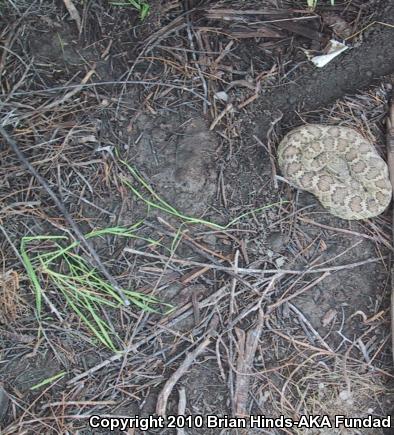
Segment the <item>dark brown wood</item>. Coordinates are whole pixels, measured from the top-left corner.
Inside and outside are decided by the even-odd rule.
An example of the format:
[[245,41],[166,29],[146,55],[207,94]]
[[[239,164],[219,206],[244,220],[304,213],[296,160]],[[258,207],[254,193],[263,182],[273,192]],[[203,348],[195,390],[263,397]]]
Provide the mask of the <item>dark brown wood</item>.
[[275,17],[292,16],[292,11],[288,9],[279,9],[261,8],[263,9],[249,10],[221,9],[212,9],[205,12],[205,17],[209,19],[232,21],[238,20],[245,20],[245,17],[254,15],[256,16],[263,15],[269,17]]
[[315,29],[316,20],[309,20],[308,21],[302,20],[279,20],[273,24],[278,27],[292,33],[297,34],[306,38],[317,41],[321,41],[323,37],[322,33],[321,33]]
[[221,29],[222,32],[232,37],[237,39],[252,38],[258,37],[271,38],[282,38],[286,36],[284,33],[279,30],[274,29],[267,26],[259,28],[253,28],[249,29],[245,28],[236,29],[236,30]]
[[[307,15],[296,17],[292,10],[285,9],[281,10],[266,9],[256,10],[245,10],[217,9],[206,11],[204,16],[208,19],[227,22],[232,24],[237,23],[246,27],[237,29],[221,29],[235,38],[265,37],[274,38],[285,37],[288,32],[297,34],[312,40],[321,41],[322,35],[316,28],[316,21],[320,17]],[[260,15],[263,15],[266,22],[261,21]]]

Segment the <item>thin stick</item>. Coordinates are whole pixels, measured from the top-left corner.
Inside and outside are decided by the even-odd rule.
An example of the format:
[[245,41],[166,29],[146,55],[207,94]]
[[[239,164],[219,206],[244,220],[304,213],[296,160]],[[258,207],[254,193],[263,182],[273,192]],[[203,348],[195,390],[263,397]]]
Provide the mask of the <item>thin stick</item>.
[[312,325],[302,312],[294,305],[290,303],[288,304],[290,308],[300,319],[305,325],[307,325],[314,338],[329,351],[333,353],[335,353],[334,352]]
[[230,103],[226,105],[226,106],[220,114],[214,119],[209,128],[210,131],[212,131],[225,115],[233,110],[233,105]]
[[20,161],[42,186],[53,200],[57,207],[73,230],[75,240],[79,242],[85,249],[90,258],[92,265],[96,267],[111,284],[117,292],[126,306],[130,305],[130,301],[129,301],[112,275],[108,271],[101,261],[97,253],[91,244],[85,238],[76,222],[72,218],[65,206],[58,198],[49,186],[45,179],[39,174],[26,158],[20,150],[17,144],[0,125],[0,133],[16,155]]
[[[298,270],[286,269],[259,269],[237,268],[237,274],[256,275],[263,275],[271,273],[300,275],[308,273],[315,274],[315,273],[330,272],[349,269],[380,261],[388,257],[382,257],[380,258],[373,258],[358,262],[335,266],[315,269]],[[201,263],[196,261],[173,258],[170,259],[163,255],[158,255],[136,250],[131,248],[125,248],[123,252],[128,252],[136,255],[140,255],[148,258],[152,258],[167,261],[169,260],[175,263],[191,266],[206,267],[227,272],[234,272],[234,268],[232,267],[221,266],[216,264]]]
[[269,306],[267,312],[270,313],[276,308],[286,302],[293,299],[316,285],[327,277],[327,276],[331,274],[327,270],[326,272],[321,275],[321,276],[293,294],[290,295],[286,297],[282,298]]
[[[180,416],[184,416],[186,411],[186,391],[184,387],[180,387],[178,391],[179,396],[178,409],[178,415]],[[177,428],[177,435],[186,435],[186,433],[182,427],[178,427],[180,428]]]
[[65,90],[69,89],[78,88],[78,90],[95,87],[106,86],[129,85],[143,85],[162,86],[183,91],[188,92],[193,95],[204,101],[206,101],[207,105],[212,105],[209,101],[205,99],[205,97],[199,94],[192,89],[183,86],[171,84],[159,81],[133,80],[121,80],[117,81],[108,81],[96,82],[81,84],[58,86],[41,90],[21,91],[14,93],[14,96],[29,95],[39,94],[53,92],[61,90]]
[[[376,237],[371,236],[367,234],[361,233],[354,231],[342,228],[339,228],[326,225],[319,223],[311,219],[303,217],[296,215],[297,219],[309,224],[325,229],[331,231],[352,235],[370,240],[371,240],[376,243]],[[393,251],[393,246],[391,246],[389,242],[383,239],[382,241],[387,248]]]

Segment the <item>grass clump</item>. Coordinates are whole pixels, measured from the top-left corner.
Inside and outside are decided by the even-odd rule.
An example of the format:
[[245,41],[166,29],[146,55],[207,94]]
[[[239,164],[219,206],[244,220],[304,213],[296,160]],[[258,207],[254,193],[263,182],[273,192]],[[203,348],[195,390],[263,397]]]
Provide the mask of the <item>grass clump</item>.
[[126,1],[116,2],[111,2],[111,5],[115,6],[124,7],[131,7],[136,10],[138,11],[140,19],[143,21],[149,14],[150,10],[150,5],[146,2],[142,0],[124,0]]
[[[89,329],[99,342],[114,351],[118,350],[115,343],[119,338],[104,314],[106,308],[118,308],[124,304],[115,289],[77,252],[78,242],[67,244],[68,238],[64,236],[31,236],[22,238],[20,251],[25,268],[34,288],[37,316],[40,317],[44,289],[41,285],[40,281],[48,283],[61,294],[65,303]],[[126,289],[124,293],[131,303],[141,310],[148,312],[156,312],[160,303],[157,298]],[[135,234],[141,223],[138,223],[129,228],[115,227],[94,231],[86,235],[86,239],[104,236],[113,236],[133,238],[143,238]],[[156,244],[154,240],[144,239],[151,244]],[[37,246],[37,242],[42,244]]]

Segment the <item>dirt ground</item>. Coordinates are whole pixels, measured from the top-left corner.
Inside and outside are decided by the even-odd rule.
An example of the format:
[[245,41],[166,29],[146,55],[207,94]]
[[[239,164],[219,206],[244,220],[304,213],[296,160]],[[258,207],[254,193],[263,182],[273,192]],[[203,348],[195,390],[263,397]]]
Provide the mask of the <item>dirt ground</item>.
[[[391,208],[377,218],[348,222],[330,215],[311,194],[296,190],[280,178],[275,150],[283,135],[294,127],[308,122],[351,126],[373,142],[381,156],[385,157],[386,120],[394,76],[394,1],[368,1],[320,2],[312,12],[303,1],[149,1],[150,13],[143,20],[133,6],[116,6],[106,1],[4,1],[0,3],[0,124],[16,142],[32,166],[47,182],[83,233],[116,227],[89,240],[118,286],[156,298],[151,313],[135,303],[106,305],[99,297],[101,288],[94,286],[92,294],[100,300],[94,313],[85,311],[85,319],[106,323],[114,348],[95,335],[42,265],[35,270],[42,290],[42,309],[37,311],[37,294],[23,253],[37,260],[79,238],[50,196],[3,139],[0,144],[0,255],[0,430],[2,434],[92,434],[96,433],[231,434],[388,434],[393,429],[367,428],[191,428],[108,429],[89,426],[90,417],[146,417],[159,413],[184,416],[261,416],[299,420],[301,416],[394,417],[394,405],[390,315],[392,232]],[[350,49],[320,70],[313,66],[307,56],[320,54],[330,39],[345,40]],[[64,256],[50,262],[59,277],[73,268]],[[83,244],[73,248],[75,262],[82,257],[95,269]],[[76,6],[74,19],[66,5]],[[26,237],[33,238],[24,252]]]

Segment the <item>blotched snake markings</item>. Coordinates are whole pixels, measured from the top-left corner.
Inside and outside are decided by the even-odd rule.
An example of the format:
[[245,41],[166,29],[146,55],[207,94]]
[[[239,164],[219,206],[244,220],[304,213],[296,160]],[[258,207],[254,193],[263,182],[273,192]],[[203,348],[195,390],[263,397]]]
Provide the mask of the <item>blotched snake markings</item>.
[[296,187],[314,194],[328,211],[334,215],[344,219],[352,220],[369,218],[380,214],[386,209],[390,202],[392,195],[392,188],[389,178],[387,165],[377,152],[373,144],[366,140],[359,132],[347,127],[312,124],[298,127],[288,132],[278,146],[278,162],[284,177]]

